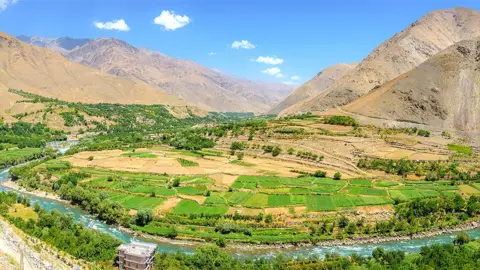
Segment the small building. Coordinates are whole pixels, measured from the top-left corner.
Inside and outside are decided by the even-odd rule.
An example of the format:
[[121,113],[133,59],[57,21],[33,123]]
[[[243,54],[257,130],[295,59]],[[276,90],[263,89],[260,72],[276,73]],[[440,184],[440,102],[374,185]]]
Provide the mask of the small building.
[[118,261],[119,269],[124,270],[148,270],[152,268],[154,261],[154,257],[157,246],[156,244],[148,243],[136,242],[132,242],[128,244],[123,244],[119,246],[118,251]]

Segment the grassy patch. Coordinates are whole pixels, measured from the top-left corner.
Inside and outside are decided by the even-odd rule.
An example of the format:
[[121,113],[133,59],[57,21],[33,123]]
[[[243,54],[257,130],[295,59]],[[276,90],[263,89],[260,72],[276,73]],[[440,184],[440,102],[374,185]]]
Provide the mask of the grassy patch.
[[380,187],[391,187],[399,185],[399,183],[395,181],[392,181],[383,180],[375,182],[375,186]]
[[22,148],[24,149],[20,149],[8,150],[0,151],[0,168],[7,167],[7,166],[19,164],[27,161],[41,157],[42,153],[42,149],[38,148]]
[[196,213],[201,207],[196,201],[188,200],[183,200],[179,202],[174,209],[170,211],[171,213],[176,214],[185,214]]
[[111,192],[106,192],[108,198],[113,201],[118,202],[126,209],[152,209],[164,202],[163,198],[154,197],[138,196],[128,194]]
[[207,197],[204,203],[204,205],[222,205],[227,203],[226,200],[218,195],[212,195],[208,197]]
[[190,214],[202,214],[219,215],[223,215],[227,213],[230,207],[226,206],[200,206],[196,201],[188,200],[183,200],[178,203],[174,209],[170,211],[170,213],[175,214],[187,215]]
[[233,164],[234,164],[247,167],[251,167],[256,166],[256,164],[245,162],[241,160],[233,160],[228,163]]
[[480,193],[480,191],[477,189],[471,186],[467,185],[461,185],[457,186],[459,187],[461,191],[470,195],[472,194],[476,194],[475,195]]
[[31,218],[32,219],[36,221],[38,220],[38,215],[32,208],[24,206],[25,205],[17,203],[12,205],[11,205],[9,209],[8,215],[14,218],[19,217],[25,220],[26,221]]
[[189,195],[203,195],[206,193],[207,189],[207,187],[205,186],[188,186],[186,187],[178,187],[176,188],[177,192],[182,194]]
[[348,193],[354,195],[359,195],[378,196],[387,196],[387,191],[382,189],[378,189],[365,187],[359,186],[352,186],[347,188]]
[[245,201],[251,196],[252,196],[252,193],[244,192],[229,192],[225,194],[224,197],[228,202],[229,203],[235,205],[241,204]]
[[243,206],[248,207],[255,208],[259,208],[268,206],[268,198],[269,196],[265,194],[256,193],[249,197],[243,204]]
[[333,196],[332,196],[311,195],[306,197],[306,203],[308,210],[313,211],[331,211],[335,210],[335,205],[333,201]]
[[180,158],[175,159],[184,167],[195,167],[199,165],[197,162],[191,161],[186,159]]
[[472,147],[470,146],[454,144],[448,144],[448,150],[454,151],[458,153],[469,155],[472,155]]
[[301,195],[291,195],[285,194],[287,195],[269,195],[268,198],[268,206],[271,207],[279,207],[293,205],[304,204],[305,202],[305,197]]
[[372,180],[366,179],[350,179],[349,181],[350,185],[363,186],[367,187],[371,187],[372,185]]
[[123,153],[122,156],[130,157],[143,158],[153,158],[158,157],[154,154],[149,152],[126,152],[128,153]]

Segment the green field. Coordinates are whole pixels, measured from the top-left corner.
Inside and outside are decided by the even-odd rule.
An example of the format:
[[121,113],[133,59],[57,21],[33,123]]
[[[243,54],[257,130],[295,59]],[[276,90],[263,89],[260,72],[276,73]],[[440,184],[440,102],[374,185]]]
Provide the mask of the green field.
[[176,206],[171,212],[171,213],[176,214],[186,215],[191,214],[198,214],[223,215],[227,213],[230,207],[226,206],[203,206],[199,205],[196,201],[188,200],[181,200]]
[[38,148],[25,148],[21,149],[12,149],[0,151],[0,168],[3,168],[8,166],[15,165],[29,161],[38,158],[42,156],[42,149]]
[[158,157],[154,154],[149,152],[126,152],[128,153],[123,153],[122,156],[130,157],[143,158],[153,158]]
[[349,182],[350,185],[356,185],[360,186],[371,187],[372,185],[372,180],[364,179],[350,179]]
[[247,167],[251,167],[256,166],[256,164],[250,163],[240,160],[233,160],[229,162],[229,163],[238,165]]
[[455,152],[468,155],[472,155],[473,151],[471,146],[462,145],[454,144],[448,144],[448,149]]
[[371,188],[359,186],[352,186],[345,189],[347,190],[349,194],[356,195],[379,196],[387,196],[387,190]]
[[392,181],[382,180],[384,181],[379,181],[375,182],[375,186],[378,187],[389,187],[398,186],[399,184],[400,183],[396,181]]
[[189,160],[181,158],[177,158],[176,160],[184,167],[195,167],[200,165],[196,162]]
[[[194,201],[184,200],[170,212],[174,214],[201,213],[219,214],[227,211],[230,206],[251,208],[284,207],[306,206],[309,211],[332,211],[361,206],[392,204],[394,199],[405,200],[412,200],[420,198],[437,197],[442,195],[451,196],[458,190],[458,186],[450,185],[448,181],[431,182],[427,181],[395,181],[362,179],[336,180],[328,178],[302,177],[297,178],[270,176],[239,176],[231,186],[229,191],[219,191],[211,188],[215,181],[206,175],[184,175],[172,176],[153,174],[140,174],[124,172],[117,172],[87,168],[80,171],[91,173],[93,177],[80,184],[106,191],[113,200],[120,202],[127,209],[153,208],[163,202],[165,198],[179,195],[206,196],[203,206]],[[476,183],[471,186],[466,185],[460,186],[464,192],[479,193],[480,184]],[[69,166],[64,163],[54,161],[46,163],[54,168]],[[174,180],[179,182],[179,186],[171,186]]]
[[152,209],[164,202],[164,198],[150,197],[138,196],[121,193],[110,192],[106,192],[109,199],[113,201],[118,202],[126,209]]

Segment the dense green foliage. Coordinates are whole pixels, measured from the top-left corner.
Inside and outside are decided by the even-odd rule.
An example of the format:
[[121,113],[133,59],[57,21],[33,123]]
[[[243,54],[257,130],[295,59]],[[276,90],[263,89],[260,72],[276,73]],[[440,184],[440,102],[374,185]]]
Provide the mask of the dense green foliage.
[[62,131],[54,130],[49,128],[45,125],[41,123],[34,124],[23,122],[16,122],[11,124],[0,124],[0,143],[4,143],[11,144],[15,145],[20,148],[30,147],[37,148],[44,147],[47,142],[57,140],[66,140],[66,136]]
[[234,258],[224,251],[214,246],[202,246],[196,249],[195,254],[175,253],[158,253],[155,262],[155,269],[203,269],[207,270],[220,269],[243,270],[250,269],[254,270],[261,269],[269,270],[298,269],[398,269],[439,269],[443,270],[456,269],[478,269],[480,266],[480,251],[477,245],[464,244],[460,245],[447,244],[443,245],[436,244],[431,246],[423,247],[419,253],[409,255],[402,251],[387,251],[382,248],[375,249],[370,257],[363,258],[355,254],[348,256],[341,256],[334,254],[328,254],[324,259],[314,256],[306,258],[287,258],[280,256],[270,259],[261,258],[256,260],[248,260],[242,261]]
[[[95,262],[110,262],[116,257],[116,249],[121,242],[109,235],[96,230],[87,229],[83,225],[75,223],[72,214],[62,214],[55,210],[49,212],[45,211],[37,205],[34,208],[38,215],[38,220],[34,221],[33,219],[25,220],[19,217],[13,218],[3,211],[1,214],[7,217],[14,225],[30,235],[38,238],[54,246],[60,250],[67,252],[77,258]],[[14,193],[10,193],[0,192],[0,205],[7,206],[17,202],[29,206],[30,204],[29,200]]]
[[8,150],[0,151],[0,168],[2,168],[23,163],[28,161],[42,157],[44,154],[40,148],[22,148],[24,149],[20,149]]
[[459,164],[457,163],[434,161],[416,161],[403,159],[399,160],[382,159],[374,158],[365,158],[359,160],[357,164],[358,168],[372,169],[384,171],[391,174],[396,174],[404,176],[410,173],[414,173],[418,176],[425,176],[425,180],[433,181],[441,179],[462,180],[480,180],[480,173],[474,173],[470,171],[462,171],[458,168]]
[[324,120],[326,124],[336,125],[351,126],[355,126],[355,127],[359,125],[358,121],[357,121],[351,117],[347,116],[331,116],[329,117],[328,117]]

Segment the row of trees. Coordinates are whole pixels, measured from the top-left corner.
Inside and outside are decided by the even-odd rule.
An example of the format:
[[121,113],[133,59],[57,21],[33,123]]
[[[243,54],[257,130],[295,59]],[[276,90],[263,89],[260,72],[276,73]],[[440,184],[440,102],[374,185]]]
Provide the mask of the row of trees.
[[478,246],[468,244],[469,239],[463,234],[456,238],[468,240],[442,245],[437,244],[430,246],[422,247],[420,252],[409,255],[402,251],[388,251],[380,247],[375,249],[369,257],[362,257],[354,253],[349,256],[340,256],[334,253],[328,254],[323,258],[316,256],[312,256],[305,258],[287,258],[280,255],[273,258],[257,258],[254,260],[244,260],[236,259],[226,252],[214,246],[202,246],[196,249],[194,254],[188,254],[180,252],[176,253],[157,253],[155,260],[155,269],[188,269],[192,270],[201,269],[211,270],[216,269],[230,269],[234,270],[257,269],[340,269],[344,270],[357,269],[437,269],[445,270],[454,269],[479,269],[480,252]]
[[430,181],[434,181],[443,179],[452,180],[480,180],[480,172],[463,171],[458,168],[459,164],[457,163],[433,161],[416,161],[403,159],[399,160],[372,158],[363,158],[358,161],[357,166],[360,168],[371,169],[384,171],[391,174],[395,174],[405,176],[410,173],[413,173],[418,176],[425,176],[425,180]]
[[121,243],[119,240],[109,235],[96,230],[87,229],[81,224],[75,223],[72,213],[61,213],[56,210],[49,212],[44,210],[36,203],[33,208],[38,215],[38,221],[31,219],[25,220],[19,217],[13,218],[8,215],[8,207],[14,203],[21,203],[28,207],[31,205],[29,200],[12,192],[6,193],[1,191],[0,196],[0,214],[8,218],[11,223],[26,233],[54,246],[60,250],[64,251],[78,258],[94,262],[112,262],[116,254],[116,249]]

